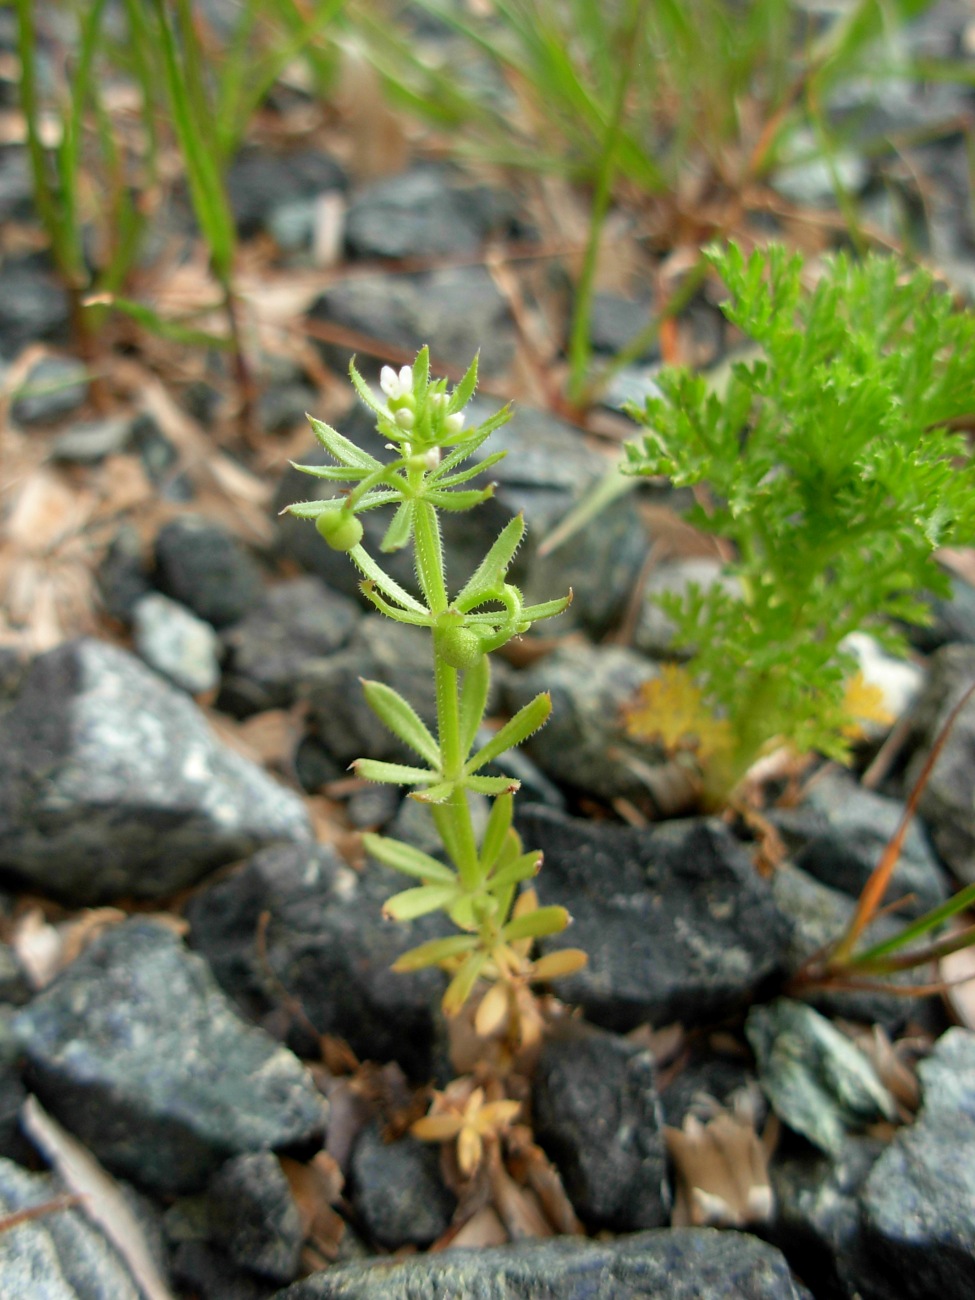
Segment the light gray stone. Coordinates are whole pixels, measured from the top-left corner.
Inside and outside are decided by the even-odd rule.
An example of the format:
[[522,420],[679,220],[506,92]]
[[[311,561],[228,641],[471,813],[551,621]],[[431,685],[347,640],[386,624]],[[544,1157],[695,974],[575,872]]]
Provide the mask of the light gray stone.
[[135,649],[148,665],[181,689],[193,696],[213,690],[220,681],[219,640],[212,625],[194,615],[182,605],[159,593],[150,593],[139,599],[132,611]]

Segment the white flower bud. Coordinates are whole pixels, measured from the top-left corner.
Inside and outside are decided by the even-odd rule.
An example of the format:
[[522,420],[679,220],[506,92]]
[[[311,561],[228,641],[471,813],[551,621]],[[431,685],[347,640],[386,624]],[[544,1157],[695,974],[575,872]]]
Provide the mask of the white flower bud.
[[407,408],[400,408],[394,412],[394,420],[399,427],[407,431],[413,429],[415,422],[415,417],[413,411]]
[[460,432],[464,428],[465,417],[462,412],[457,412],[448,416],[445,421],[445,427],[448,433],[453,434]]
[[385,366],[381,369],[380,378],[380,387],[390,401],[398,400],[412,393],[413,383],[413,375],[411,367],[407,366],[402,367],[398,375],[392,367]]
[[436,469],[441,460],[441,453],[440,448],[435,446],[429,449],[423,457],[425,465],[428,470]]

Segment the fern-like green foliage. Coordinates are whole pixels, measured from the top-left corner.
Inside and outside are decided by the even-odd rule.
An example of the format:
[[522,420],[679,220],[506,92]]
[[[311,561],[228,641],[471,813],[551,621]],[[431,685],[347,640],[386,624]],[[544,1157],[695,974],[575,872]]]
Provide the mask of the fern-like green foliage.
[[726,393],[719,397],[702,377],[674,368],[658,378],[663,395],[630,412],[647,429],[641,441],[628,445],[625,473],[668,476],[677,486],[705,484],[689,522],[733,542],[740,598],[723,586],[660,601],[677,628],[676,643],[694,650],[690,668],[712,708],[732,725],[733,753],[709,782],[716,799],[728,793],[763,749],[782,742],[844,760],[848,746],[844,691],[854,665],[840,645],[850,632],[868,629],[896,653],[904,644],[890,620],[921,624],[930,618],[924,592],[946,593],[948,579],[933,557],[937,548],[970,541],[975,535],[975,470],[967,438],[953,427],[975,408],[975,316],[956,311],[948,293],[930,275],[885,257],[829,259],[816,283],[800,257],[775,246],[746,258],[734,245],[709,256],[730,291],[724,314],[760,348],[760,359],[734,366]]

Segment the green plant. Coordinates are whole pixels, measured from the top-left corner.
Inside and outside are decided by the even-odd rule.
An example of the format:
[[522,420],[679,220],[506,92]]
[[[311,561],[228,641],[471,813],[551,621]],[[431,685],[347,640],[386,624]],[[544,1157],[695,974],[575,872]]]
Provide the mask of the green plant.
[[[692,654],[687,670],[712,752],[697,755],[693,723],[686,723],[685,761],[701,767],[705,802],[722,804],[759,756],[781,744],[846,760],[852,726],[876,706],[857,679],[843,639],[854,631],[869,630],[896,653],[905,647],[890,618],[922,625],[931,617],[923,592],[946,593],[947,577],[934,560],[935,549],[975,537],[975,464],[966,438],[952,423],[971,414],[975,379],[975,315],[955,312],[950,297],[929,275],[877,256],[858,264],[844,255],[829,259],[813,289],[804,288],[802,259],[775,247],[747,259],[733,246],[708,256],[730,291],[724,314],[761,349],[760,359],[735,365],[723,396],[711,391],[703,377],[675,369],[658,378],[664,395],[631,412],[647,430],[641,441],[627,446],[629,474],[667,476],[676,485],[694,487],[698,501],[687,517],[699,528],[733,542],[735,558],[727,567],[739,591],[722,584],[660,599],[676,627],[675,644]],[[658,730],[651,697],[635,724],[646,735]],[[666,715],[667,698],[656,699],[658,720]]]
[[[800,129],[816,138],[816,150],[831,167],[838,198],[856,236],[856,214],[839,185],[833,157],[843,138],[824,108],[837,85],[859,76],[874,83],[905,71],[905,54],[889,36],[926,7],[930,0],[857,0],[830,24],[787,0],[730,5],[727,0],[629,0],[498,0],[474,7],[443,0],[419,0],[417,5],[352,0],[348,17],[397,103],[448,132],[447,147],[462,156],[531,173],[561,176],[589,191],[590,223],[567,341],[570,401],[581,408],[591,401],[619,361],[598,377],[590,375],[589,323],[598,254],[612,206],[630,213],[638,232],[656,248],[697,247],[703,238],[724,237],[746,224],[749,209],[773,197],[761,188]],[[425,48],[413,29],[417,7],[455,35],[448,56]],[[632,360],[652,340],[662,321],[658,315],[626,351]],[[693,292],[699,271],[687,277],[687,292]]]
[[[383,368],[380,382],[386,401],[378,401],[352,364],[351,379],[361,399],[376,417],[377,433],[396,455],[385,465],[324,423],[311,419],[314,433],[337,467],[298,467],[319,478],[347,486],[343,496],[291,505],[289,513],[312,520],[329,546],[346,553],[363,575],[362,592],[379,611],[399,622],[429,629],[436,689],[436,736],[407,701],[381,681],[364,681],[366,701],[388,729],[423,761],[425,767],[359,758],[354,770],[368,780],[416,787],[413,797],[429,805],[448,860],[444,863],[408,843],[372,834],[363,837],[372,857],[421,883],[388,899],[385,914],[404,921],[437,911],[446,913],[460,933],[430,941],[402,955],[394,967],[403,971],[438,965],[452,973],[442,1004],[449,1015],[459,1012],[480,978],[514,988],[527,979],[544,980],[577,968],[586,959],[582,953],[560,951],[531,964],[523,942],[563,930],[570,918],[562,907],[513,906],[518,886],[536,874],[542,854],[524,851],[512,826],[513,794],[519,783],[509,777],[485,774],[484,769],[543,725],[551,709],[550,698],[542,693],[508,720],[485,745],[475,743],[489,697],[489,653],[528,631],[532,623],[562,613],[572,595],[526,607],[518,588],[507,581],[507,572],[525,531],[520,514],[508,523],[468,581],[453,597],[448,593],[438,511],[469,511],[491,495],[493,488],[464,486],[504,456],[494,452],[472,466],[462,467],[509,416],[508,407],[467,431],[463,411],[476,386],[476,359],[454,391],[429,377],[429,354],[424,347],[412,367]],[[412,545],[420,600],[393,581],[363,546],[362,512],[387,506],[396,507],[379,549],[388,553]],[[476,839],[469,798],[473,792],[494,800],[480,844]]]

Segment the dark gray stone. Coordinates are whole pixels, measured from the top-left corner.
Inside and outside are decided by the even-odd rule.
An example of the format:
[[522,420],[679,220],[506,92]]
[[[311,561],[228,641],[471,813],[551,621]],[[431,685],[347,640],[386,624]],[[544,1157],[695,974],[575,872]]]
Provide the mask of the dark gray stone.
[[376,612],[362,617],[344,649],[327,659],[307,661],[299,678],[298,695],[309,705],[309,715],[318,735],[330,753],[344,765],[364,756],[377,759],[418,762],[417,756],[387,730],[365,701],[360,679],[379,680],[399,692],[429,725],[434,723],[436,712],[432,641],[426,630],[397,623]]
[[257,417],[260,427],[266,432],[272,434],[286,433],[303,424],[307,413],[314,410],[319,398],[316,390],[301,382],[286,382],[275,384],[265,389],[258,401]]
[[275,1288],[274,1284],[238,1268],[226,1253],[199,1239],[179,1243],[173,1253],[172,1271],[175,1279],[188,1288],[192,1296],[199,1296],[201,1300],[268,1300]]
[[245,618],[223,633],[223,643],[229,654],[223,690],[234,706],[232,711],[241,716],[271,708],[286,707],[294,701],[298,682],[308,661],[327,658],[348,642],[359,616],[359,608],[349,599],[311,575],[286,581],[270,588],[256,607]]
[[[962,881],[975,881],[975,803],[972,792],[972,772],[975,765],[975,698],[971,698],[958,716],[921,797],[919,811],[941,858]],[[963,692],[975,679],[975,645],[947,645],[931,658],[927,684],[916,706],[915,717],[920,742],[906,773],[905,788],[909,789],[917,779],[940,731]]]
[[894,1119],[894,1102],[879,1079],[871,1062],[852,1042],[811,1006],[781,997],[767,1006],[752,1006],[746,1021],[746,1034],[757,1058],[760,1081],[780,1119],[827,1154],[838,1156],[843,1149],[851,1132],[879,1119]]
[[686,1024],[717,1018],[744,1002],[762,981],[782,967],[791,929],[773,903],[768,883],[758,876],[745,849],[719,820],[697,819],[670,822],[646,830],[574,819],[538,806],[516,808],[516,823],[527,849],[543,851],[545,864],[535,883],[542,903],[565,905],[574,919],[571,928],[542,944],[546,949],[569,946],[587,950],[590,959],[583,971],[559,981],[559,997],[582,1005],[588,1018],[612,1030],[627,1031],[644,1022],[664,1024],[677,1019]]
[[88,371],[83,363],[71,357],[48,356],[37,361],[28,374],[23,385],[14,396],[11,413],[15,421],[21,425],[41,424],[57,420],[75,410],[88,399]]
[[[785,1253],[793,1267],[823,1300],[847,1300],[859,1293],[858,1278],[871,1267],[866,1259],[859,1200],[860,1193],[869,1174],[886,1145],[881,1139],[848,1137],[836,1158],[817,1154],[792,1155],[774,1160],[770,1171],[775,1209],[774,1220],[769,1230],[770,1240]],[[877,1300],[899,1300],[900,1290],[879,1291],[877,1276],[873,1277]]]
[[65,342],[69,334],[69,318],[67,296],[53,272],[31,257],[17,260],[5,260],[0,268],[0,354],[11,359],[25,346],[36,341]]
[[110,543],[98,568],[97,574],[99,591],[105,611],[120,622],[130,625],[135,606],[141,598],[152,590],[148,566],[145,559],[142,540],[137,530],[129,524],[123,524]]
[[[654,315],[654,307],[650,300],[639,301],[613,293],[597,293],[593,296],[589,324],[591,345],[596,352],[615,354],[623,350],[649,325]],[[644,362],[658,360],[660,356],[658,344],[652,343],[641,351],[633,360]]]
[[[78,1207],[71,1207],[30,1220],[0,1234],[0,1294],[13,1300],[142,1300],[142,1295],[125,1264],[101,1232]],[[0,1216],[47,1203],[64,1190],[52,1176],[31,1173],[9,1160],[0,1158]]]
[[624,1232],[664,1226],[669,1220],[670,1198],[666,1175],[666,1160],[652,1054],[617,1036],[578,1022],[567,1022],[543,1047],[535,1077],[532,1098],[534,1134],[558,1167],[567,1195],[588,1229]]
[[269,1151],[241,1155],[225,1163],[211,1180],[207,1192],[208,1217],[212,1235],[236,1264],[279,1284],[290,1282],[298,1275],[304,1235],[301,1220],[286,1177],[277,1158]]
[[157,592],[152,592],[139,599],[132,610],[135,649],[147,664],[178,687],[193,696],[213,690],[220,680],[220,643],[213,626],[193,614],[181,604]]
[[975,586],[952,574],[949,578],[951,595],[947,598],[935,598],[930,601],[932,624],[926,627],[911,625],[905,629],[912,644],[926,653],[930,653],[947,643],[975,644]]
[[[770,817],[783,836],[795,864],[823,883],[858,898],[900,822],[905,808],[900,801],[863,789],[852,775],[839,770],[825,773],[812,783],[802,804],[794,809],[774,810]],[[939,905],[948,895],[947,883],[922,827],[914,820],[906,836],[885,900],[890,903],[913,893],[915,899],[897,910],[900,917],[915,917]]]
[[358,194],[350,205],[346,220],[346,241],[351,254],[363,257],[408,258],[476,252],[489,234],[498,233],[505,224],[505,207],[510,208],[510,201],[482,186],[461,185],[443,168],[424,166],[377,182]]
[[655,663],[626,648],[573,642],[558,648],[527,669],[511,676],[505,690],[505,705],[512,714],[544,690],[552,696],[552,712],[545,726],[526,742],[525,749],[546,775],[562,784],[608,800],[620,796],[643,801],[649,794],[642,776],[625,760],[641,751],[625,734],[621,707],[632,700],[641,685],[657,676],[659,669]]
[[681,1128],[686,1117],[691,1114],[698,1118],[706,1118],[701,1114],[702,1098],[710,1098],[733,1113],[738,1099],[746,1095],[758,1129],[763,1126],[767,1113],[754,1071],[738,1056],[721,1056],[709,1045],[696,1048],[692,1042],[682,1055],[680,1067],[660,1091],[660,1104],[664,1122],[668,1127]]
[[280,154],[247,148],[236,157],[227,172],[226,183],[228,196],[239,233],[244,237],[250,237],[267,228],[276,209],[299,198],[312,197],[331,191],[344,191],[347,183],[343,169],[332,157],[319,151],[301,150]]
[[[367,275],[347,277],[328,289],[312,306],[311,317],[408,350],[418,350],[427,343],[435,362],[465,369],[478,349],[483,374],[498,374],[506,370],[513,357],[517,340],[507,305],[487,271],[482,266],[462,266],[409,275]],[[352,349],[328,349],[326,359],[341,371],[347,369]]]
[[446,1296],[477,1300],[592,1300],[596,1297],[632,1300],[801,1300],[809,1294],[795,1282],[781,1253],[748,1234],[707,1229],[653,1230],[602,1242],[563,1237],[481,1250],[461,1250],[394,1261],[381,1260],[324,1270],[278,1294],[273,1300],[440,1300]]
[[129,443],[131,426],[128,417],[110,417],[102,419],[76,423],[52,440],[50,453],[53,460],[85,465],[98,463],[109,456],[120,454],[125,451]]
[[156,539],[156,575],[158,588],[219,629],[239,621],[257,605],[263,590],[260,569],[241,541],[222,527],[201,516],[182,515],[164,526]]
[[[792,925],[792,939],[788,946],[786,967],[790,976],[798,973],[808,959],[836,941],[845,931],[854,914],[856,903],[850,895],[824,885],[806,872],[788,862],[783,862],[776,869],[770,882],[775,905]],[[808,1000],[827,1016],[880,1024],[894,1037],[918,1011],[917,1000],[875,989],[833,990],[810,990],[806,995]],[[889,916],[880,918],[867,931],[863,943],[877,942],[890,937],[903,927],[904,921]],[[891,985],[916,983],[916,974],[910,971],[888,978]]]
[[240,1020],[201,958],[188,952],[169,926],[134,918],[105,932],[15,1019],[14,1028],[27,1059],[30,1084],[43,1102],[108,1168],[154,1190],[167,1193],[196,1190],[230,1156],[304,1142],[323,1132],[328,1109],[299,1061],[264,1032]]
[[40,890],[89,904],[126,894],[147,898],[164,896],[200,878],[207,871],[276,840],[308,840],[311,834],[306,808],[295,794],[279,786],[254,764],[219,743],[194,703],[121,649],[89,638],[67,643],[37,658],[14,705],[0,719],[0,865]]
[[353,1149],[350,1171],[350,1188],[353,1207],[370,1235],[383,1247],[394,1249],[408,1245],[424,1247],[441,1236],[450,1225],[457,1198],[445,1187],[440,1171],[440,1150],[438,1144],[425,1144],[408,1135],[392,1142],[384,1142],[378,1123],[373,1122],[362,1130]]
[[876,1275],[905,1300],[926,1300],[934,1295],[943,1300],[968,1300],[975,1291],[975,1033],[956,1027],[940,1038],[931,1057],[919,1066],[923,1100],[922,1110],[913,1126],[901,1130],[873,1166],[862,1196],[865,1231],[872,1259],[858,1281],[864,1294],[874,1300],[873,1279]]
[[[219,982],[251,1019],[280,1025],[281,987],[294,997],[317,1032],[345,1037],[361,1060],[398,1060],[413,1077],[429,1078],[443,977],[437,969],[397,975],[389,967],[404,950],[452,929],[444,917],[428,917],[409,924],[392,924],[381,919],[382,902],[407,884],[406,878],[372,864],[360,873],[346,867],[329,846],[275,848],[255,856],[241,872],[198,893],[187,906],[193,945],[206,957]],[[266,962],[258,953],[255,938],[262,913],[271,914],[265,930]]]

